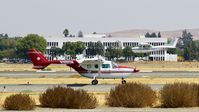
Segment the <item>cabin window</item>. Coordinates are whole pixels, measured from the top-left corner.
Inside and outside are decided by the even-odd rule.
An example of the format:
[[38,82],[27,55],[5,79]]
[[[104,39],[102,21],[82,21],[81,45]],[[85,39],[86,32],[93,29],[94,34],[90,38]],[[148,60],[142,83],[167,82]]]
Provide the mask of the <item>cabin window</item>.
[[98,68],[98,64],[95,64],[95,68]]
[[87,67],[89,70],[91,68],[91,64],[88,64]]
[[110,68],[110,65],[108,64],[102,64],[102,68]]

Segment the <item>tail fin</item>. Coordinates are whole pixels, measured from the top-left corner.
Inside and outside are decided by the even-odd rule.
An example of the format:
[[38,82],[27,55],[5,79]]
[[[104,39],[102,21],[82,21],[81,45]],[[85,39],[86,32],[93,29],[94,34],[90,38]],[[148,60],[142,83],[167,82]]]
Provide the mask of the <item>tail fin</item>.
[[36,69],[43,69],[49,65],[50,64],[47,58],[39,51],[35,49],[31,49],[30,51],[29,49],[27,53],[32,62],[34,66],[33,68]]

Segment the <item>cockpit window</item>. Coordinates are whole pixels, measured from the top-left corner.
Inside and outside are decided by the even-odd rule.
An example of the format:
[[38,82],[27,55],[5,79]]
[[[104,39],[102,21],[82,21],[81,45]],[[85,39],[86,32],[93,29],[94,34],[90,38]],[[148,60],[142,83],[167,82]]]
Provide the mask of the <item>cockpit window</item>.
[[108,64],[102,64],[102,68],[110,68],[110,65]]

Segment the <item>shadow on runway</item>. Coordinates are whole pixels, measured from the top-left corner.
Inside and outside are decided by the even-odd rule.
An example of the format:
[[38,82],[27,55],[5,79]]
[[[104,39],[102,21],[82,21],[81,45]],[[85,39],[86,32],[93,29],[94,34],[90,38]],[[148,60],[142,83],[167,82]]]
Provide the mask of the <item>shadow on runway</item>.
[[91,84],[67,84],[67,87],[81,87],[86,86]]

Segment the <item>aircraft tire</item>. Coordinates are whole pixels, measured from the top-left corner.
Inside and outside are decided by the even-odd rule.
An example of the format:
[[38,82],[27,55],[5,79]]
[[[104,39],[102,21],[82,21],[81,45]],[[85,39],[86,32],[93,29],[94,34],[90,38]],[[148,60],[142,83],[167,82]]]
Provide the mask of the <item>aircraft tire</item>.
[[122,80],[122,84],[126,84],[126,80]]
[[92,85],[97,85],[98,84],[98,80],[92,80],[91,84],[92,82]]

